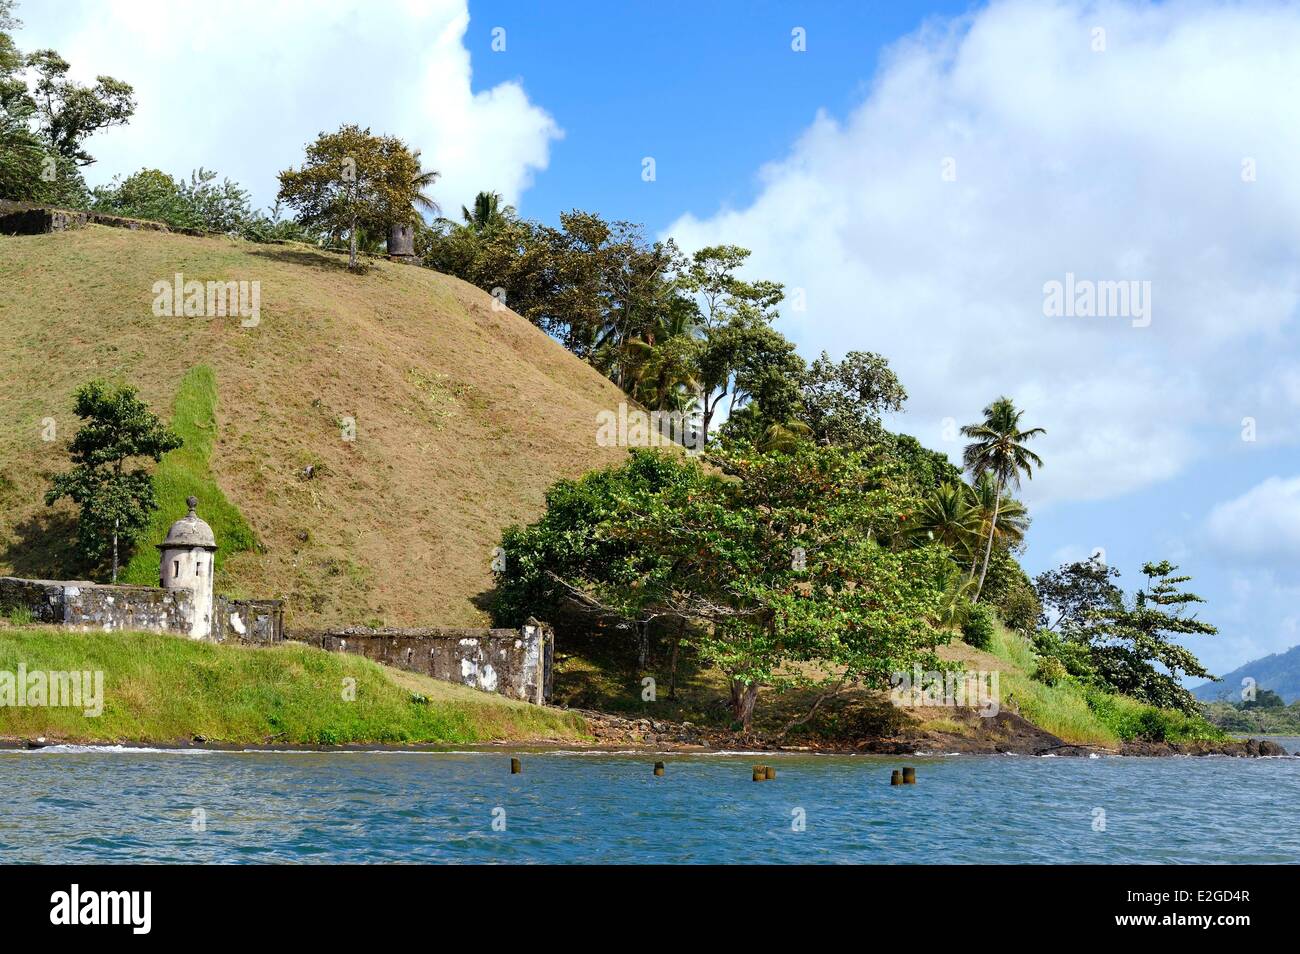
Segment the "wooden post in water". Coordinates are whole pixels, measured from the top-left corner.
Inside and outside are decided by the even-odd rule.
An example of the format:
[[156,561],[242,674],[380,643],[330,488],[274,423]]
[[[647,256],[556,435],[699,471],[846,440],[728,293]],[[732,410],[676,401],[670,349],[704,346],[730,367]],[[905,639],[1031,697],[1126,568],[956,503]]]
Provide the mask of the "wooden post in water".
[[765,774],[766,780],[774,780],[776,777],[776,771],[773,767],[769,766],[765,766]]
[[766,780],[766,770],[764,766],[757,765],[753,767],[753,781],[758,782]]
[[664,763],[661,761],[655,763],[653,770],[653,774],[658,777],[663,776],[665,771]]
[[891,786],[894,786],[903,784],[903,780],[902,773],[898,770],[893,770],[891,774],[891,778],[890,782]]
[[916,784],[916,771],[914,767],[904,767],[902,771],[902,779],[905,784]]
[[511,774],[520,774],[522,770],[521,759],[512,756],[510,766]]

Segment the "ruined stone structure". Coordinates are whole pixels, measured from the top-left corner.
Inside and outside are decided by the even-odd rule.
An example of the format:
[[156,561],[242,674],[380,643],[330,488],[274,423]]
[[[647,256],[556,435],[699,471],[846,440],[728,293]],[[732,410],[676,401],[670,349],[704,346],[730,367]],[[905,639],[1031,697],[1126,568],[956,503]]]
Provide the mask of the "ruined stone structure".
[[219,643],[229,641],[265,645],[293,639],[330,651],[355,653],[388,665],[533,703],[543,704],[551,695],[554,638],[550,628],[533,620],[519,630],[462,628],[301,630],[285,634],[281,600],[238,600],[214,594],[216,539],[211,527],[197,515],[198,500],[189,497],[189,514],[172,524],[160,548],[160,587],[108,585],[79,581],[50,581],[0,577],[0,612],[26,611],[35,622],[65,626],[80,631],[139,631],[174,634]]
[[215,642],[231,640],[269,644],[283,639],[283,606],[280,600],[235,600],[214,594],[214,558],[217,547],[211,527],[196,514],[197,498],[189,497],[189,514],[173,524],[160,548],[160,587],[97,584],[85,581],[50,581],[0,577],[0,611],[25,610],[37,622],[105,632],[128,630],[176,634]]
[[555,636],[548,626],[534,621],[519,629],[435,628],[408,629],[355,627],[336,630],[293,630],[288,637],[331,651],[355,653],[387,665],[538,704],[544,703],[551,695]]
[[414,224],[398,224],[390,224],[387,245],[388,256],[390,260],[412,263],[416,261],[414,242]]

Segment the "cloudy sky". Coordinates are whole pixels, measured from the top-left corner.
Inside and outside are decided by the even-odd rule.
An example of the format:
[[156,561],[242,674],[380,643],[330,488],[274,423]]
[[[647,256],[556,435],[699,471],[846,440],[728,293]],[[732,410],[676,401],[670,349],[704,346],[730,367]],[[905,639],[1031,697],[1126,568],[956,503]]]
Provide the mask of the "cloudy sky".
[[[92,183],[151,165],[179,175],[203,164],[239,181],[269,205],[277,171],[299,160],[304,142],[346,120],[403,136],[443,175],[436,197],[452,211],[484,187],[502,192],[527,215],[550,221],[574,206],[640,222],[689,248],[724,240],[754,249],[753,272],[800,290],[805,308],[787,308],[780,325],[807,356],[858,349],[884,353],[912,396],[896,425],[957,458],[954,430],[1003,392],[1049,433],[1038,449],[1048,464],[1022,492],[1036,516],[1025,561],[1032,573],[1101,548],[1130,583],[1144,559],[1172,559],[1193,575],[1223,636],[1196,647],[1218,671],[1300,642],[1300,351],[1294,335],[1300,277],[1300,9],[1295,4],[998,2],[987,4],[753,4],[461,3],[184,2],[20,0],[22,48],[56,47],[86,79],[105,72],[134,84],[140,106],[130,125],[92,139]],[[1149,291],[1148,312],[1095,317],[1044,314],[1045,284],[1129,281]],[[655,181],[641,178],[645,157],[655,159]]]

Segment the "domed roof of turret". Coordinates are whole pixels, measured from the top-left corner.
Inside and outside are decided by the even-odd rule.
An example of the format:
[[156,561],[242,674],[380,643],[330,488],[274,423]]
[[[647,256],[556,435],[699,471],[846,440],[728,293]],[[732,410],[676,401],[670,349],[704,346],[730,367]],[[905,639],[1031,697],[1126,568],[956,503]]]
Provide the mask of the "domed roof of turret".
[[163,543],[159,545],[160,549],[178,548],[182,549],[200,547],[212,550],[217,549],[214,533],[209,525],[196,515],[197,499],[192,496],[187,499],[189,511],[187,516],[173,523]]

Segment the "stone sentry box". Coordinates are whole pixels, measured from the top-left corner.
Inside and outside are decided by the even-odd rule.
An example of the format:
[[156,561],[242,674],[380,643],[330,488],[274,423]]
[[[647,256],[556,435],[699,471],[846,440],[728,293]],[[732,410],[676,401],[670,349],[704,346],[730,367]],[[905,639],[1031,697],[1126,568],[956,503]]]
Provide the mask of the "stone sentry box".
[[68,626],[79,630],[114,631],[140,631],[175,634],[216,642],[230,640],[267,644],[283,640],[283,603],[278,600],[238,600],[214,596],[214,560],[217,547],[211,527],[196,515],[197,499],[190,496],[188,515],[173,523],[160,549],[160,587],[93,584],[85,581],[53,581],[0,577],[0,611],[25,610],[36,622]]
[[542,705],[551,696],[554,649],[554,636],[549,626],[532,620],[521,629],[438,628],[405,629],[352,627],[335,630],[291,630],[286,637],[331,651],[356,653],[383,664]]

